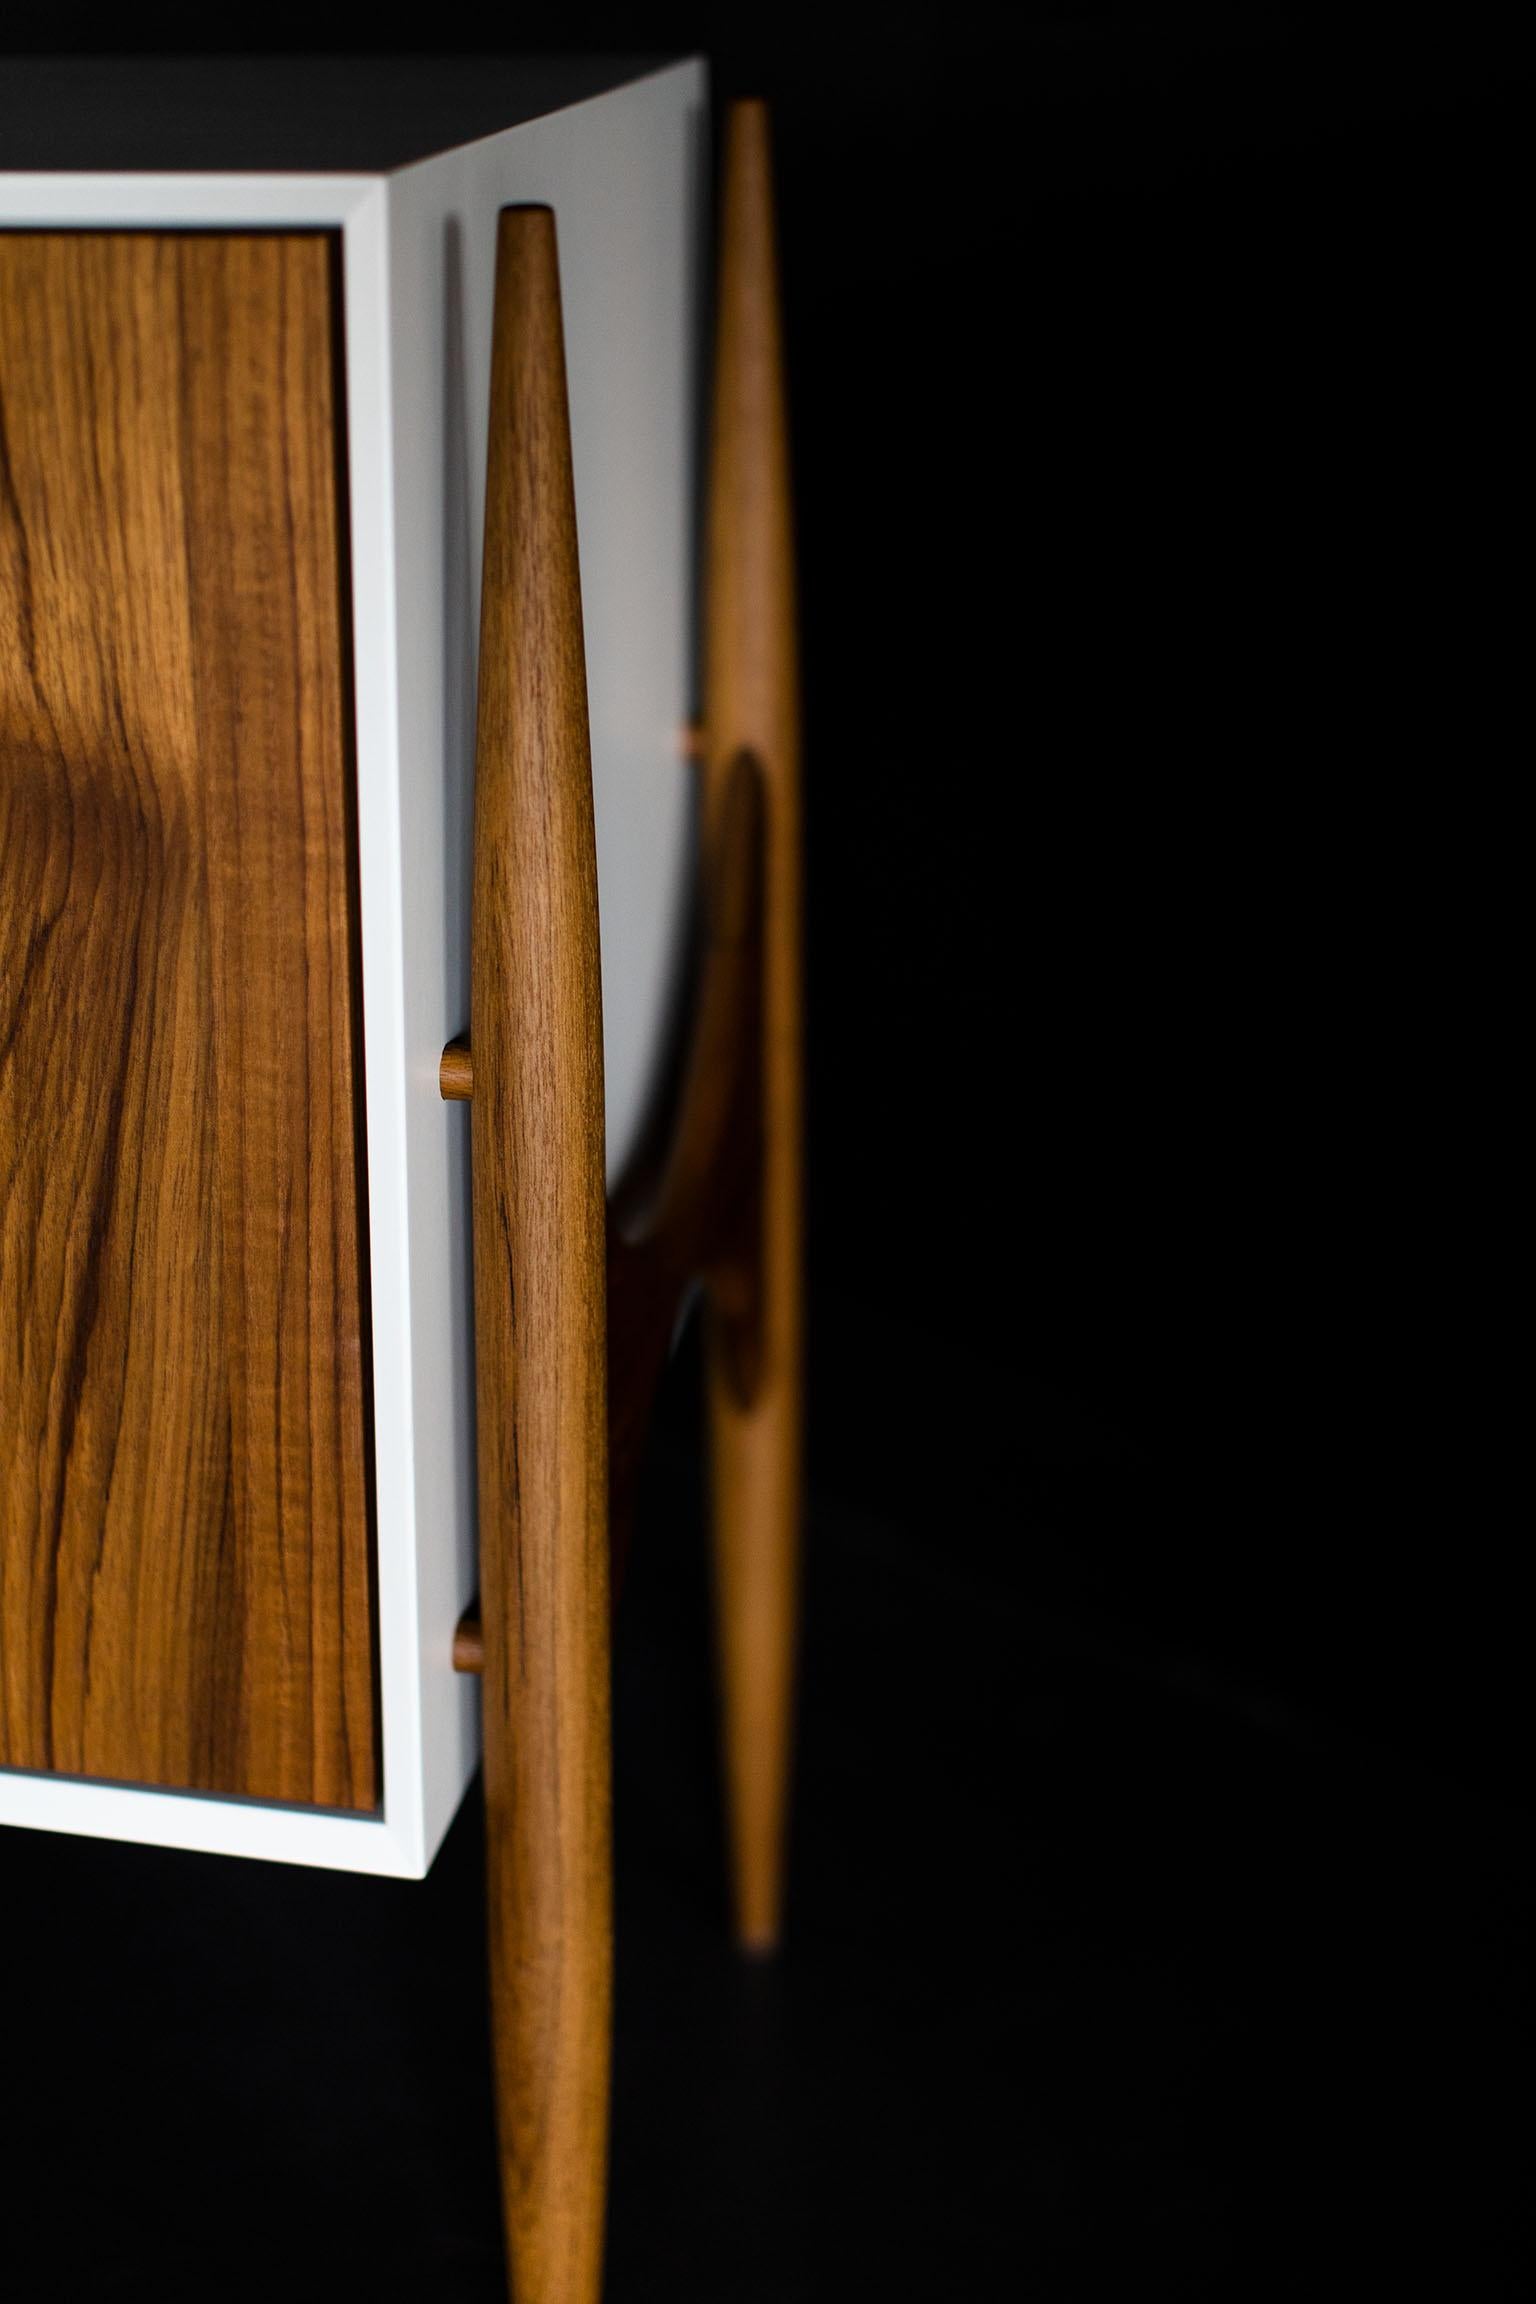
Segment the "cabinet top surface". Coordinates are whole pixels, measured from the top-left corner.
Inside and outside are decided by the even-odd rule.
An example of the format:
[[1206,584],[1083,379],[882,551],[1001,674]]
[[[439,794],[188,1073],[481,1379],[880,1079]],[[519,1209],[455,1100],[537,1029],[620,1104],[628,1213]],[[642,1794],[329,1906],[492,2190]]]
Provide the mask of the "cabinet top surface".
[[10,172],[385,173],[603,93],[657,69],[666,59],[651,56],[318,58],[11,58],[0,61],[0,172]]

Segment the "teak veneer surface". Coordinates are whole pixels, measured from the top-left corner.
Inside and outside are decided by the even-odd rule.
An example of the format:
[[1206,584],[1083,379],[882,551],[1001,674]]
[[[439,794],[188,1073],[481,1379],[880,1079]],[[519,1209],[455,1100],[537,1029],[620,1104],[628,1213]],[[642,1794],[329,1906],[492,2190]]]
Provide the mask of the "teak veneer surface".
[[344,580],[335,247],[329,235],[90,233],[0,233],[0,1765],[351,1809],[377,1804],[355,884]]

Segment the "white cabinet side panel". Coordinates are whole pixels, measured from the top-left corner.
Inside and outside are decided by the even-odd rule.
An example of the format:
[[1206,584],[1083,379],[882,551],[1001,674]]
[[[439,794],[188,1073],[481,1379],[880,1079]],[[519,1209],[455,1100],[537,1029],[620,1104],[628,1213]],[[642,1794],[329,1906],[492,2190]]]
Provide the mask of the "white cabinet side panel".
[[507,203],[548,203],[556,212],[571,413],[597,818],[610,1178],[635,1142],[663,1037],[689,896],[693,801],[679,742],[693,690],[694,476],[706,84],[703,66],[688,64],[403,172],[388,182],[393,481],[411,1340],[425,1849],[429,1857],[456,1808],[479,1748],[476,1691],[451,1671],[452,1629],[475,1588],[472,1312],[467,1109],[442,1104],[437,1075],[442,1043],[468,1024],[469,882],[476,657],[497,213]]

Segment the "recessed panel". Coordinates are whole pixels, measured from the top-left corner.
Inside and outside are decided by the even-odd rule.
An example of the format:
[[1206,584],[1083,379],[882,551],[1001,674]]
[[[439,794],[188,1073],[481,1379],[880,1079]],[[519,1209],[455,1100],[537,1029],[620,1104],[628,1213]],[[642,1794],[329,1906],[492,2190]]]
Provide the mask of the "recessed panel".
[[370,1523],[357,900],[344,589],[337,250],[331,234],[0,232],[0,1766],[345,1809],[373,1809],[379,1798]]

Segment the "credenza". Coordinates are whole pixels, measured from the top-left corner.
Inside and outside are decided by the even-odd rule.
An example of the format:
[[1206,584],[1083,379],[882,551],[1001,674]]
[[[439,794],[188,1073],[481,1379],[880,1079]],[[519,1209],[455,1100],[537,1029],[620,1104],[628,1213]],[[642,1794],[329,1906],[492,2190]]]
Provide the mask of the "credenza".
[[420,1878],[484,1760],[494,2055],[511,2291],[518,2304],[579,2304],[600,2294],[611,2020],[610,1627],[651,1400],[684,1304],[702,1290],[723,1747],[739,1936],[759,1953],[779,1935],[792,1692],[802,1408],[800,808],[789,486],[767,121],[760,105],[731,106],[715,155],[704,66],[597,60],[182,60],[0,65],[0,1823]]

